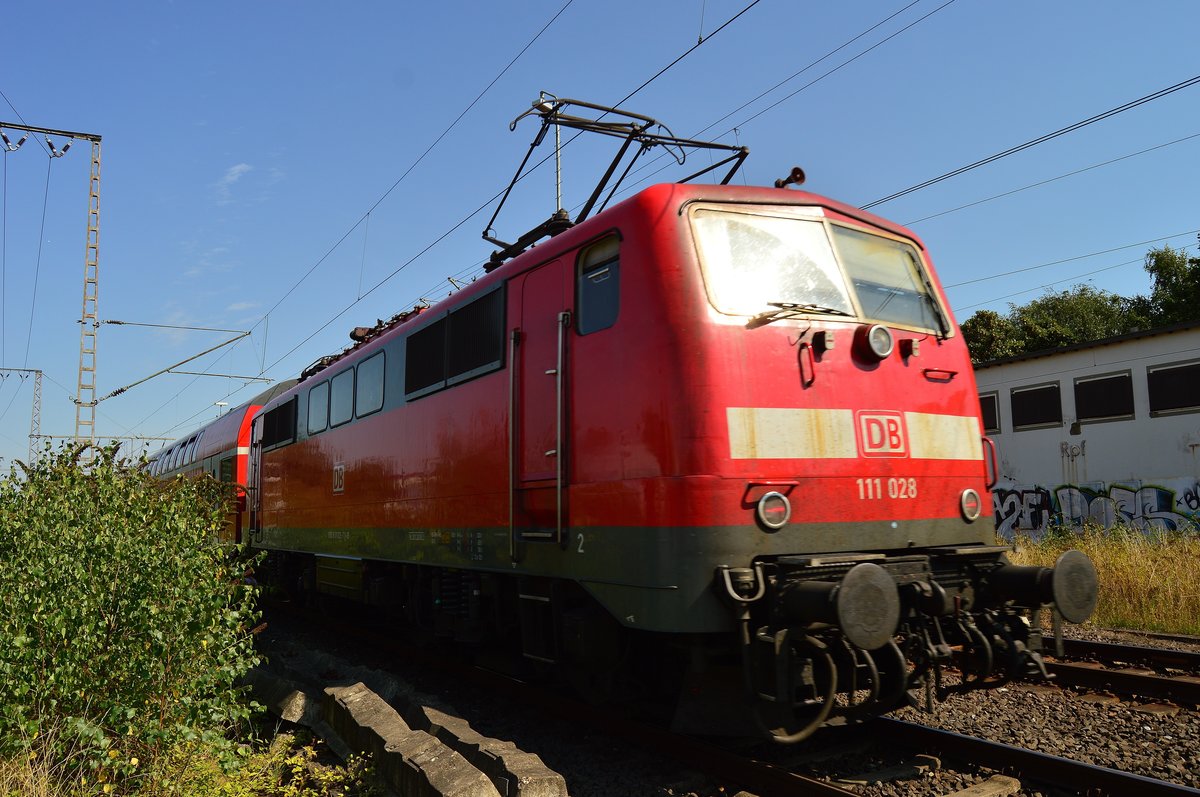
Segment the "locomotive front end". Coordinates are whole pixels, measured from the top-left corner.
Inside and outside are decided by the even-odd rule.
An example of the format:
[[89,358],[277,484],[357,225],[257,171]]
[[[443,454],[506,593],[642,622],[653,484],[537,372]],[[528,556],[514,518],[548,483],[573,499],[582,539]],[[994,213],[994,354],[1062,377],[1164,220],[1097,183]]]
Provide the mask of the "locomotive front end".
[[1061,621],[1082,622],[1093,612],[1097,595],[1096,572],[1087,557],[1075,550],[1063,555],[1054,568],[1016,567],[995,542],[989,490],[995,450],[983,436],[970,358],[920,244],[910,232],[858,210],[789,190],[780,204],[694,202],[687,209],[714,331],[710,367],[731,376],[710,392],[724,408],[728,453],[720,472],[737,491],[744,529],[713,576],[713,587],[733,613],[739,633],[745,683],[760,725],[779,741],[799,741],[826,723],[862,719],[912,702],[926,706],[954,691],[999,685],[1014,677],[1045,677],[1040,619],[1047,608],[1058,640]]

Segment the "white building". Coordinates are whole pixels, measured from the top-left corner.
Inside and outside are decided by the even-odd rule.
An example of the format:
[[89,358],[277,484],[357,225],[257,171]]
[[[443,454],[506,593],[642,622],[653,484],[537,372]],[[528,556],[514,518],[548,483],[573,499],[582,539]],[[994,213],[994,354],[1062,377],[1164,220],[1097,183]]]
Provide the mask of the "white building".
[[1200,322],[1193,322],[981,364],[975,368],[986,433],[996,443],[999,472],[993,498],[998,531],[1009,538],[1016,531],[1036,533],[1054,523],[1079,524],[1089,519],[1108,526],[1118,523],[1167,529],[1200,528]]

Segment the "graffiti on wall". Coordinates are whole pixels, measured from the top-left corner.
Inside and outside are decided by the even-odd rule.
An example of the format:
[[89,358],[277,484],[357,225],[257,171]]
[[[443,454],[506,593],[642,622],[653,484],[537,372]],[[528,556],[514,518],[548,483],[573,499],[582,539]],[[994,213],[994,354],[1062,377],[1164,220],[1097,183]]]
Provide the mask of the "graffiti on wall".
[[1018,532],[1036,535],[1054,525],[1080,526],[1089,521],[1107,528],[1119,525],[1145,530],[1177,531],[1200,528],[1200,480],[1172,480],[1160,485],[1135,486],[1115,483],[1108,485],[1063,485],[1050,489],[1038,485],[998,487],[992,492],[997,532],[1009,540]]

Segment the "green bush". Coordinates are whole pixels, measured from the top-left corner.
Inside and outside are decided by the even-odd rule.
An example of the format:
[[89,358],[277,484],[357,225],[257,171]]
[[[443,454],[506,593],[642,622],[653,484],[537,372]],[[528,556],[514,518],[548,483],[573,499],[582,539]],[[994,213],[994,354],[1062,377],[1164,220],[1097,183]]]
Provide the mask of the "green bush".
[[208,477],[159,481],[119,455],[115,447],[99,450],[93,462],[81,465],[79,448],[47,452],[37,463],[12,470],[0,485],[0,758],[43,758],[55,772],[90,791],[109,791],[114,783],[133,785],[152,764],[180,745],[209,744],[232,759],[238,747],[227,741],[227,730],[249,716],[250,706],[235,683],[256,661],[250,630],[257,621],[255,586],[245,583],[243,552],[217,542],[230,496],[226,486]]

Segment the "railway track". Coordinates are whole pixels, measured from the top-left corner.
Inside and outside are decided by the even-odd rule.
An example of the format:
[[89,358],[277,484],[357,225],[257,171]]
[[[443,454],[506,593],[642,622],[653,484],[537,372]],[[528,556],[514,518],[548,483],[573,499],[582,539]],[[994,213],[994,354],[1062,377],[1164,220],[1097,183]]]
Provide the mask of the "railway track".
[[884,716],[875,721],[879,733],[927,751],[933,751],[1002,772],[1011,773],[1023,780],[1028,779],[1074,792],[1115,797],[1134,795],[1141,797],[1180,797],[1184,795],[1200,795],[1200,790],[1156,779],[951,732]]
[[1068,657],[1087,661],[1047,661],[1047,670],[1054,676],[1057,685],[1078,687],[1090,690],[1172,702],[1181,705],[1200,706],[1200,653],[1155,647],[1077,640],[1064,640],[1064,652]]
[[[944,796],[958,793],[953,789],[939,789],[935,780],[911,763],[935,758],[943,774],[959,773],[978,781],[980,768],[1012,776],[1020,780],[1025,791],[1049,787],[1093,795],[1200,795],[1200,790],[1177,784],[889,718],[882,718],[857,728],[829,730],[884,755],[851,756],[833,766],[816,766],[804,750],[777,746],[741,747],[675,734],[657,726],[630,721],[628,713],[581,704],[557,693],[535,688],[485,670],[450,662],[439,664],[457,681],[471,680],[493,694],[504,694],[524,711],[555,717],[573,727],[618,739],[665,762],[669,760],[706,775],[712,781],[725,785],[721,792],[734,795],[739,789],[759,797],[778,795],[819,795],[878,794],[883,792],[867,784],[883,780],[866,763],[884,758],[883,770],[892,770],[894,785],[905,793]],[[350,630],[377,651],[395,646],[394,638],[360,628]],[[348,629],[345,623],[330,624],[329,635],[342,636]],[[1123,663],[1146,661],[1126,655],[1113,660]],[[853,769],[861,761],[864,775]],[[411,648],[395,653],[410,656]]]

